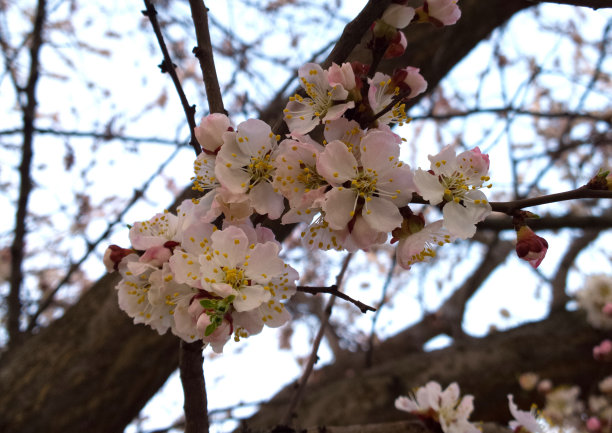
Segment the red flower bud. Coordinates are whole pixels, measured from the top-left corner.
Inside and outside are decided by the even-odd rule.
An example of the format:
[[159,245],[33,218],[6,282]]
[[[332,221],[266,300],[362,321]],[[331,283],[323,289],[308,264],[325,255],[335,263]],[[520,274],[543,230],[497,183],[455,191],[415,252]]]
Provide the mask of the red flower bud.
[[537,268],[545,257],[548,247],[547,241],[543,238],[537,235],[527,226],[524,225],[517,229],[517,239],[516,250],[518,257],[529,262],[532,267]]

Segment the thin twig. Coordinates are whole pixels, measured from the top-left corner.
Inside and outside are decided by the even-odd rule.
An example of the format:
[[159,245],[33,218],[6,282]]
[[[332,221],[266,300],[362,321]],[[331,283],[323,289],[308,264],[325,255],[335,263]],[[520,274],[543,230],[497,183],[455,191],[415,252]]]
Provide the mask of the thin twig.
[[162,62],[159,66],[162,73],[169,73],[175,86],[176,90],[178,94],[189,126],[191,138],[189,142],[194,149],[197,156],[203,151],[202,150],[195,136],[195,106],[190,106],[186,97],[175,69],[176,65],[173,63],[165,43],[157,17],[157,12],[150,0],[144,0],[146,10],[141,12],[150,20],[164,58]]
[[215,66],[211,41],[208,24],[208,10],[203,1],[204,0],[189,0],[190,7],[198,44],[193,51],[200,64],[201,69],[206,91],[210,113],[222,113],[226,114],[217,75]]
[[198,341],[191,343],[180,340],[179,364],[180,376],[184,394],[185,429],[185,433],[207,433],[209,429],[209,423],[207,411],[207,398],[203,370],[202,341]]
[[[39,58],[43,40],[42,34],[46,15],[46,0],[39,0],[32,34],[32,43],[30,49],[30,67],[28,81],[24,91],[27,101],[23,110],[23,134],[22,159],[19,170],[20,176],[20,187],[15,220],[15,228],[13,242],[11,246],[11,264],[10,289],[7,301],[8,307],[7,329],[9,336],[9,342],[11,346],[17,345],[22,336],[20,329],[21,306],[20,295],[21,286],[23,281],[23,264],[25,239],[27,231],[26,220],[27,216],[28,202],[32,187],[31,170],[31,164],[33,156],[34,122],[35,123],[37,102],[36,97],[36,88],[39,76]],[[21,89],[15,89],[19,93]]]
[[[140,143],[148,143],[169,145],[176,146],[184,146],[188,143],[181,141],[161,138],[159,137],[145,137],[127,136],[114,133],[110,131],[106,132],[66,130],[62,130],[47,128],[34,128],[34,132],[38,134],[45,134],[63,137],[68,137],[87,138],[100,139],[106,141],[117,140],[125,142]],[[0,136],[23,134],[23,128],[14,128],[12,129],[0,130]]]
[[298,286],[297,291],[308,293],[315,295],[321,293],[326,293],[342,299],[352,303],[359,308],[362,313],[366,313],[368,311],[376,311],[376,309],[370,306],[352,298],[344,293],[338,290],[338,286],[333,285],[331,286],[321,286],[317,287],[305,286]]
[[[295,391],[286,413],[280,423],[283,426],[289,426],[292,420],[296,416],[295,411],[304,395],[306,384],[318,357],[317,353],[332,311],[336,296],[330,296],[325,309],[325,313],[318,332],[315,338],[309,359]],[[344,260],[340,271],[336,279],[335,287],[341,287],[343,278],[353,254],[354,253],[348,253]]]
[[367,369],[372,366],[373,355],[374,351],[374,343],[376,324],[381,310],[385,303],[389,286],[391,282],[393,274],[396,264],[396,255],[392,252],[392,260],[388,270],[387,274],[382,290],[380,301],[378,302],[376,310],[372,319],[372,322],[370,334],[368,341],[368,346],[365,357],[365,363]]

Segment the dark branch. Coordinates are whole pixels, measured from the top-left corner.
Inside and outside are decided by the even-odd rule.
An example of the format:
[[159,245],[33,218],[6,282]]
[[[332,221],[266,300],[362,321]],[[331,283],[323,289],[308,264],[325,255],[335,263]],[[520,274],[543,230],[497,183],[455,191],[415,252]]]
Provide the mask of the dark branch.
[[570,200],[590,198],[607,198],[612,199],[612,191],[598,190],[589,189],[585,186],[573,190],[565,192],[518,200],[505,202],[490,202],[493,211],[505,213],[512,216],[515,211],[528,207]]
[[22,337],[20,326],[21,309],[20,292],[23,281],[23,264],[25,240],[27,229],[26,222],[29,197],[32,189],[31,166],[33,155],[34,121],[35,122],[37,102],[36,97],[36,87],[39,76],[39,58],[43,40],[42,34],[46,15],[46,0],[39,0],[38,2],[32,35],[32,40],[30,50],[30,67],[28,80],[25,91],[27,101],[23,111],[23,134],[22,159],[19,170],[20,176],[20,188],[15,219],[15,225],[14,238],[11,247],[11,264],[10,291],[8,297],[8,311],[7,328],[9,336],[9,342],[11,346],[16,345]]
[[195,106],[190,106],[186,97],[175,69],[176,65],[173,63],[163,37],[159,23],[157,19],[157,12],[150,0],[144,0],[146,10],[142,13],[149,18],[164,58],[161,64],[159,65],[162,73],[169,73],[175,86],[177,92],[179,96],[190,130],[191,137],[190,142],[195,151],[196,155],[200,154],[202,150],[195,136]]
[[[315,338],[309,359],[307,364],[299,381],[295,386],[296,388],[285,414],[280,423],[281,426],[289,426],[292,420],[295,416],[295,412],[304,395],[306,385],[311,374],[315,363],[318,358],[318,349],[323,337],[331,315],[336,296],[330,296],[325,309],[325,315],[322,320],[320,328]],[[337,276],[335,287],[340,287],[350,261],[354,253],[348,253],[344,260],[340,271]]]
[[352,303],[359,308],[362,313],[366,313],[368,311],[376,311],[376,309],[359,301],[352,298],[339,290],[337,285],[330,286],[320,287],[298,286],[297,291],[308,293],[315,295],[321,293],[326,293],[342,299]]
[[224,106],[215,66],[208,24],[208,10],[202,0],[189,0],[190,7],[198,44],[193,51],[200,64],[208,101],[210,113],[227,113]]
[[207,411],[207,399],[203,371],[202,341],[198,341],[191,343],[180,340],[179,364],[180,376],[184,394],[185,429],[185,433],[207,433],[209,429],[209,423]]

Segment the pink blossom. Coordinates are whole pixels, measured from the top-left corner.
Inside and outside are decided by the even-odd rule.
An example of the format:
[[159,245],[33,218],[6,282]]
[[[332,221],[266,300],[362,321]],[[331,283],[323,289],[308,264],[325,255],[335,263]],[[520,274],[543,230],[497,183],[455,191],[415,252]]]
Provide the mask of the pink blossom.
[[[117,270],[119,265],[123,258],[129,255],[134,253],[134,250],[122,248],[116,245],[110,245],[107,249],[104,254],[103,262],[106,268],[107,272],[111,273]],[[10,268],[9,270],[9,276],[10,274]]]
[[599,345],[593,348],[593,356],[596,360],[603,361],[608,361],[612,360],[612,341],[608,339],[602,341]]
[[143,255],[138,260],[143,263],[147,263],[153,266],[160,267],[163,263],[167,262],[172,255],[172,249],[165,246],[154,246],[147,249]]
[[589,419],[586,422],[586,427],[588,431],[595,432],[600,431],[602,424],[600,420],[596,417],[592,416],[594,417],[587,418]]
[[457,5],[457,0],[425,0],[423,6],[416,9],[416,13],[420,22],[429,22],[438,27],[456,24],[462,13]]
[[397,29],[402,29],[409,25],[414,17],[415,13],[414,8],[402,5],[395,3],[391,3],[387,8],[383,14],[381,18],[384,22],[393,27]]
[[537,268],[545,257],[548,247],[547,241],[543,238],[537,235],[527,226],[521,226],[517,231],[517,239],[516,250],[518,257],[529,262],[533,268]]
[[602,313],[608,316],[612,316],[612,302],[608,302],[603,306],[602,311]]
[[344,63],[340,66],[333,62],[332,65],[328,70],[328,78],[329,84],[333,87],[337,85],[341,86],[345,89],[349,91],[354,89],[356,85],[355,75],[352,67],[350,63]]
[[[399,70],[393,75],[393,80],[401,90],[411,90],[407,97],[408,98],[413,98],[424,92],[427,88],[427,82],[420,73],[419,68],[411,67],[407,67]],[[480,152],[477,146],[472,152],[476,151]]]
[[513,396],[510,394],[507,396],[509,404],[509,409],[514,419],[508,424],[513,431],[517,432],[524,429],[527,433],[544,433],[544,429],[540,424],[534,409],[528,412],[519,410],[513,400]]
[[223,134],[229,130],[232,130],[230,119],[225,114],[214,113],[203,117],[199,126],[196,126],[194,130],[196,138],[204,150],[214,154],[223,143]]

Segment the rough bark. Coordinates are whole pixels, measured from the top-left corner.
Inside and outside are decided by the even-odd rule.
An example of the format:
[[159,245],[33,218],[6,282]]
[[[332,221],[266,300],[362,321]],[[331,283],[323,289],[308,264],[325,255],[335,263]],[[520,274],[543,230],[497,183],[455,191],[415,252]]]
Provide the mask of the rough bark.
[[[534,396],[520,391],[517,379],[522,372],[533,371],[557,384],[576,384],[589,391],[597,380],[609,374],[609,365],[594,361],[591,355],[592,347],[600,342],[606,333],[596,331],[587,324],[581,313],[563,311],[543,321],[527,324],[509,331],[496,333],[481,339],[470,339],[441,350],[430,352],[417,352],[406,350],[402,355],[400,350],[381,352],[395,355],[382,358],[370,369],[363,369],[363,356],[356,354],[317,372],[306,391],[306,395],[300,407],[296,421],[299,427],[330,425],[342,426],[406,420],[406,414],[394,409],[394,400],[400,395],[407,395],[413,388],[435,379],[445,386],[454,381],[460,384],[462,392],[475,395],[475,409],[471,420],[504,422],[510,419],[506,394],[513,393],[522,407],[529,407]],[[246,423],[248,427],[257,429],[268,428],[277,424],[293,391],[293,385],[283,390]]]

